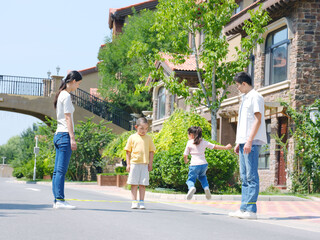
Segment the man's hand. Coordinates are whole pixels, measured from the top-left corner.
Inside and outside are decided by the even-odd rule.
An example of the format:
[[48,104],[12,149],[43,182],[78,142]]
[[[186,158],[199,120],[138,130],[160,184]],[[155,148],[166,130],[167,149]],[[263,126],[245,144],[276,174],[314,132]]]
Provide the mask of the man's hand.
[[239,155],[239,144],[237,144],[234,148],[234,152],[238,155]]
[[251,141],[247,141],[245,145],[244,146],[244,154],[249,154],[251,151],[252,146],[252,142]]

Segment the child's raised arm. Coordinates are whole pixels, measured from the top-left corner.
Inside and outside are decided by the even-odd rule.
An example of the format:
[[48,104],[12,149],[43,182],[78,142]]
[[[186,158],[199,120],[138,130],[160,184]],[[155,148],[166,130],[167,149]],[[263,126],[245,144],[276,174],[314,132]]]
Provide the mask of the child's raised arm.
[[216,145],[215,144],[214,149],[219,150],[227,150],[232,149],[232,145],[230,144],[229,144],[225,146]]

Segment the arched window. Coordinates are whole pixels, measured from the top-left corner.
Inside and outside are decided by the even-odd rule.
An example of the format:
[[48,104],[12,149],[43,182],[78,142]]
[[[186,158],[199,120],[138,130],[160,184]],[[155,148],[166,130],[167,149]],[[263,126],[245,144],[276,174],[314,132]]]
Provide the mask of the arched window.
[[273,32],[269,33],[266,39],[266,48],[265,55],[266,53],[265,64],[265,86],[270,85],[287,80],[288,56],[288,46],[290,42],[288,38],[288,30],[286,26],[285,28],[281,28]]
[[159,119],[164,118],[165,114],[166,99],[165,92],[165,88],[163,87],[161,87],[158,92],[158,104],[157,119]]

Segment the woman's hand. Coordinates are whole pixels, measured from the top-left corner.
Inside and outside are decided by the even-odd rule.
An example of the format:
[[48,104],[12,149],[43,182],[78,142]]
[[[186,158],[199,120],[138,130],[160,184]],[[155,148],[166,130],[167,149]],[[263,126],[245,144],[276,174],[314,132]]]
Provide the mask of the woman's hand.
[[71,139],[71,150],[73,151],[77,150],[77,144],[75,140],[73,139]]

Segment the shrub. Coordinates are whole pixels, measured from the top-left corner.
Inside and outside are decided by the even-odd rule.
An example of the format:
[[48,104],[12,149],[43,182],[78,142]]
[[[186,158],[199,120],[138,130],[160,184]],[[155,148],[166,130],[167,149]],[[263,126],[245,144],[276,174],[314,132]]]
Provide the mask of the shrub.
[[[188,173],[188,165],[185,164],[183,158],[183,153],[188,140],[187,133],[187,129],[191,126],[200,126],[203,131],[203,138],[213,143],[218,144],[208,139],[211,139],[210,129],[211,131],[210,125],[206,119],[197,114],[185,112],[181,110],[176,110],[172,116],[165,122],[161,131],[155,135],[154,139],[157,151],[155,155],[153,166],[153,170],[150,174],[150,182],[152,187],[172,187],[178,190],[187,190],[186,182]],[[207,177],[211,190],[225,190],[228,186],[228,182],[232,179],[234,171],[237,167],[237,159],[234,154],[230,153],[229,151],[213,150],[206,150],[206,159],[208,163]],[[199,183],[197,183],[196,187],[200,187]]]
[[120,173],[125,173],[126,171],[126,167],[122,166],[117,167],[115,169],[115,173],[119,174]]
[[[188,141],[187,130],[190,126],[200,126],[203,131],[203,138],[213,143],[211,140],[211,127],[206,119],[194,113],[185,112],[181,110],[176,110],[164,124],[162,130],[158,133],[147,133],[153,137],[156,148],[156,151],[153,162],[153,171],[150,172],[150,186],[155,188],[156,187],[175,188],[177,190],[187,191],[186,181],[188,176],[188,165],[184,163],[183,154],[187,141]],[[208,181],[212,190],[226,190],[229,182],[233,177],[234,172],[237,167],[237,157],[229,151],[207,150],[205,154],[208,162],[208,169],[207,173]],[[116,157],[124,159],[126,158],[124,150],[128,137],[136,131],[129,131],[115,138],[112,142],[108,144],[103,153],[103,156],[110,158],[114,158]],[[197,182],[196,187],[200,187],[199,181]]]

